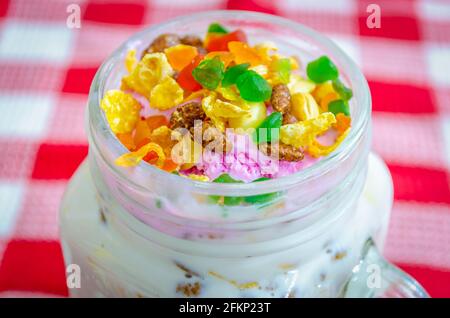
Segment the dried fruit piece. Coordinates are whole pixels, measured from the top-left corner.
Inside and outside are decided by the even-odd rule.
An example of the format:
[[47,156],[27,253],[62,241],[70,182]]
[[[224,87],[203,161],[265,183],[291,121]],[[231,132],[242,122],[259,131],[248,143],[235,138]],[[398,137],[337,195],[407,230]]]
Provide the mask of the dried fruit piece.
[[234,41],[247,42],[247,39],[245,33],[241,30],[236,30],[236,31],[222,35],[213,34],[215,35],[213,36],[208,36],[208,41],[207,39],[206,47],[208,52],[215,51],[228,51],[228,43]]
[[333,90],[334,89],[344,101],[350,100],[352,98],[353,94],[352,90],[344,85],[340,79],[336,79],[332,81]]
[[163,150],[161,146],[155,143],[151,142],[141,147],[141,148],[136,151],[123,154],[123,155],[116,159],[115,163],[120,166],[125,167],[132,167],[136,166],[143,160],[145,156],[151,152],[154,152],[158,158],[157,165],[162,166],[166,157]]
[[173,75],[173,70],[168,61],[164,53],[152,53],[150,54],[146,54],[142,60],[138,63],[131,73],[123,78],[122,81],[126,88],[131,89],[148,98],[150,97],[150,93],[154,86],[155,86],[165,77]]
[[192,74],[193,71],[198,65],[201,61],[203,57],[201,55],[197,55],[187,66],[182,69],[178,75],[177,80],[178,84],[184,89],[188,91],[194,92],[199,90],[203,88],[202,87],[194,78]]
[[274,86],[273,86],[272,90],[271,103],[272,107],[275,111],[280,112],[283,114],[290,112],[291,104],[291,96],[288,87],[284,84],[278,84]]
[[168,34],[162,34],[160,35],[155,39],[153,41],[146,50],[145,49],[142,56],[146,56],[144,55],[150,53],[162,52],[167,48],[180,44],[180,40],[179,36],[175,34],[171,34],[167,33]]
[[192,71],[192,75],[196,81],[209,90],[213,90],[218,87],[224,75],[224,65],[222,61],[217,57],[211,59],[205,59]]
[[337,93],[333,92],[331,93],[329,93],[322,98],[320,104],[320,108],[324,111],[329,111],[329,104],[333,101],[340,99],[339,95]]
[[177,71],[181,71],[185,67],[198,55],[198,51],[196,47],[182,44],[179,44],[166,49],[165,48],[165,53],[169,62],[173,69]]
[[270,65],[271,77],[272,84],[276,84],[278,83],[285,84],[289,83],[290,79],[291,71],[292,67],[291,66],[291,62],[289,58],[283,58],[279,59],[274,59]]
[[167,126],[169,122],[168,121],[166,117],[162,115],[153,115],[155,116],[150,116],[146,118],[146,121],[149,128],[152,131],[162,126]]
[[166,110],[171,108],[177,105],[182,102],[184,93],[183,90],[173,78],[168,76],[158,84],[152,89],[150,96],[150,106],[157,109],[162,110]]
[[228,30],[220,24],[218,23],[211,23],[208,28],[207,32],[209,33],[226,34],[228,33]]
[[351,119],[350,117],[343,114],[344,113],[340,113],[336,115],[336,123],[334,126],[334,128],[339,132],[337,133],[342,134],[349,129],[351,126]]
[[194,121],[199,120],[204,121],[206,117],[205,113],[203,110],[201,103],[197,102],[190,102],[178,107],[172,114],[170,118],[170,122],[169,127],[172,129],[180,128],[184,128],[189,129],[194,126]]
[[234,59],[234,55],[231,53],[227,51],[215,51],[208,53],[205,57],[205,59],[213,59],[214,57],[218,57],[224,64],[224,66],[225,68],[232,63]]
[[[283,116],[281,112],[274,112],[266,117],[262,123],[257,128],[254,135],[254,139],[256,143],[261,143],[274,142],[279,139],[279,129],[282,124],[282,120]],[[274,134],[275,130],[278,133]]]
[[252,66],[256,66],[261,64],[263,62],[262,61],[258,54],[256,50],[248,46],[246,43],[237,41],[232,41],[228,43],[228,48],[231,53],[233,53],[236,64],[239,64],[248,63]]
[[120,90],[111,90],[106,93],[101,102],[100,106],[104,111],[108,122],[111,128],[114,133],[130,133],[134,128],[138,120],[141,107],[140,103],[130,95]]
[[265,79],[255,72],[250,70],[249,69],[237,78],[236,84],[239,90],[241,96],[244,100],[252,102],[261,102],[270,99],[272,91],[271,87]]
[[276,158],[280,160],[289,161],[293,162],[300,161],[304,159],[304,154],[302,150],[298,148],[282,143],[261,143],[259,146],[259,150],[268,156]]
[[250,67],[250,63],[243,63],[245,64],[240,64],[230,67],[225,71],[224,76],[222,82],[222,87],[227,87],[232,85],[236,83],[237,78],[242,74]]
[[291,113],[298,119],[303,121],[317,117],[320,113],[318,105],[314,99],[311,94],[296,93],[292,97],[291,109]]
[[328,111],[331,112],[336,115],[340,113],[342,113],[347,116],[350,116],[350,112],[349,105],[347,102],[340,99],[336,100],[335,100],[329,103],[328,107]]
[[339,74],[338,70],[335,64],[326,56],[322,56],[317,59],[308,63],[306,70],[308,77],[312,80],[317,83],[321,83],[338,78]]
[[135,145],[132,134],[130,133],[118,133],[116,135],[119,140],[127,149],[131,151],[135,149],[136,146]]
[[317,136],[323,133],[329,129],[332,125],[336,123],[336,119],[334,115],[329,112],[325,112],[314,118],[308,120],[302,121],[292,124],[281,126],[280,131],[280,141],[286,144],[291,145],[297,148],[303,147],[307,147],[312,144]]

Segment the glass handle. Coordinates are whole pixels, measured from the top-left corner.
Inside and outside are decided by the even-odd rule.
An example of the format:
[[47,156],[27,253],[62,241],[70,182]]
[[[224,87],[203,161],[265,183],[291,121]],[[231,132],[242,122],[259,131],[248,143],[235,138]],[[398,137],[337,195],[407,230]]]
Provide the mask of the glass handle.
[[428,298],[429,296],[422,286],[414,279],[403,271],[385,259],[379,252],[371,238],[366,241],[364,246],[362,256],[360,262],[354,267],[352,276],[346,284],[343,291],[343,296],[347,298]]

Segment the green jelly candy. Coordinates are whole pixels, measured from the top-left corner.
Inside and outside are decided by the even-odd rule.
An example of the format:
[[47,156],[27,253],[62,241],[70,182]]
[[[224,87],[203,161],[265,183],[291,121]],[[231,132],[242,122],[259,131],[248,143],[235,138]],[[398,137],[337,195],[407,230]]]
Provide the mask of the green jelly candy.
[[268,100],[271,96],[272,89],[268,82],[262,77],[257,73],[251,70],[247,70],[238,77],[236,83],[238,89],[242,98],[247,101],[254,102],[260,102]]
[[322,56],[317,59],[308,63],[306,71],[309,78],[313,81],[317,83],[322,83],[329,80],[334,80],[338,78],[339,74],[338,70],[335,64],[326,56]]
[[341,99],[337,100],[335,100],[329,103],[328,106],[328,111],[332,112],[335,115],[342,113],[347,116],[350,116],[350,111],[349,106],[347,102]]
[[264,119],[264,121],[260,125],[255,132],[254,136],[254,140],[258,143],[264,143],[273,141],[277,141],[279,138],[279,133],[272,136],[272,129],[279,129],[282,124],[283,117],[281,112],[274,112]]
[[228,174],[225,173],[221,175],[212,181],[215,183],[242,183],[242,181],[238,180],[236,180],[233,178]]
[[224,64],[218,57],[214,57],[216,58],[203,60],[192,72],[194,79],[204,87],[210,90],[216,89],[223,78],[224,74]]
[[[278,192],[273,192],[271,193],[263,194],[259,195],[244,197],[244,201],[247,203],[254,204],[262,204],[271,201],[280,195],[279,194]],[[271,179],[269,178],[263,177],[252,181],[255,182],[259,182]]]
[[246,63],[242,64],[239,64],[228,68],[225,72],[222,82],[222,87],[227,87],[236,83],[237,78],[243,73],[250,67],[250,63]]
[[221,25],[222,24],[217,23],[213,23],[209,25],[208,30],[207,32],[209,33],[226,34],[228,33],[228,30]]
[[[236,180],[227,174],[225,173],[213,180],[214,183],[242,183],[242,181],[238,180]],[[229,196],[225,196],[223,201],[225,206],[234,206],[239,205],[242,201],[242,197]],[[215,203],[216,203],[220,200],[220,196],[210,196],[210,200]]]
[[281,81],[281,83],[285,84],[289,83],[290,79],[291,69],[291,63],[289,59],[287,58],[277,60],[274,64],[274,69],[276,73],[276,77]]
[[332,81],[332,83],[333,89],[337,92],[344,101],[350,100],[353,96],[353,94],[352,90],[344,85],[339,79],[336,79]]

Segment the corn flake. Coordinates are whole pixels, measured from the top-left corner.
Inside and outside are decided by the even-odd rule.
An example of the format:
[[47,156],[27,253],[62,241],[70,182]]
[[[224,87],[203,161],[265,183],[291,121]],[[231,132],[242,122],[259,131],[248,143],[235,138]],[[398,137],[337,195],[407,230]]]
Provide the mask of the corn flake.
[[125,59],[125,66],[128,72],[129,73],[133,72],[132,71],[135,67],[137,65],[136,50],[133,49],[128,51],[126,56]]
[[166,110],[171,108],[179,104],[183,101],[183,97],[184,91],[174,79],[170,76],[166,76],[160,83],[153,87],[150,94],[150,106],[157,109],[162,110]]
[[163,79],[168,76],[171,76],[174,72],[164,53],[151,53],[145,55],[139,63],[134,68],[129,75],[123,77],[122,81],[123,87],[131,89],[144,96],[149,98],[151,90]]
[[314,140],[312,144],[308,147],[308,152],[311,156],[316,157],[325,156],[329,154],[337,148],[347,136],[350,130],[350,128],[348,128],[345,132],[340,135],[339,135],[334,144],[333,144],[329,146],[325,146],[321,144],[316,140]]
[[130,95],[119,90],[111,90],[106,93],[101,102],[100,106],[104,111],[108,122],[111,128],[114,133],[130,133],[134,128],[139,119],[141,106],[139,102]]
[[298,122],[291,124],[283,125],[280,129],[280,140],[284,143],[293,146],[297,148],[303,147],[307,147],[313,144],[316,137],[331,128],[334,123],[336,123],[336,119],[333,113],[327,112],[323,113],[316,117],[308,120]]

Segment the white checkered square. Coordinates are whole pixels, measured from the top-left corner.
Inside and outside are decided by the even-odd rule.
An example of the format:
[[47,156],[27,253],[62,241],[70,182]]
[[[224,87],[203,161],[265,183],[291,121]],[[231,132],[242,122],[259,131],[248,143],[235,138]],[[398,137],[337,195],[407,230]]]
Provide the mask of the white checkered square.
[[0,217],[0,237],[6,237],[10,235],[14,229],[17,217],[21,207],[23,194],[23,186],[19,183],[8,182],[0,181],[0,206],[1,210]]
[[5,22],[0,34],[0,59],[9,60],[14,60],[38,62],[61,63],[67,61],[71,53],[73,37],[73,32],[63,23],[37,22],[29,23],[11,19]]
[[4,94],[0,94],[0,135],[12,137],[17,136],[22,137],[26,137],[34,139],[41,137],[47,128],[49,115],[54,106],[54,100],[53,96],[46,94],[39,95],[37,94],[14,94],[8,95]]
[[450,116],[448,115],[442,117],[441,130],[442,128],[442,135],[444,143],[444,153],[446,161],[447,167],[450,171]]
[[417,4],[416,11],[421,18],[427,19],[435,21],[450,21],[450,3],[443,1],[419,0]]
[[351,14],[357,11],[357,2],[352,0],[340,0],[328,1],[306,0],[285,0],[283,1],[276,2],[280,9],[288,11],[294,10],[299,11],[307,11],[326,12],[340,14],[338,13],[347,14]]
[[447,87],[450,87],[450,45],[442,46],[432,45],[428,45],[426,48],[425,55],[427,63],[427,71],[428,69],[430,79],[434,84]]

